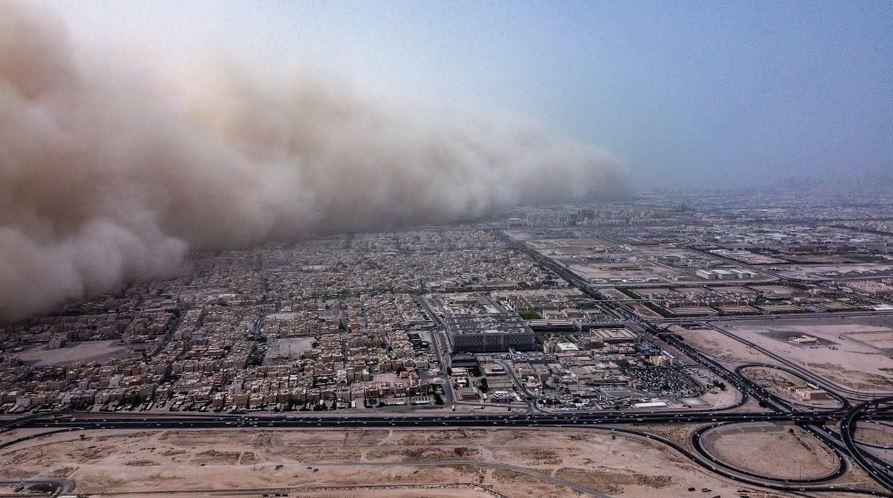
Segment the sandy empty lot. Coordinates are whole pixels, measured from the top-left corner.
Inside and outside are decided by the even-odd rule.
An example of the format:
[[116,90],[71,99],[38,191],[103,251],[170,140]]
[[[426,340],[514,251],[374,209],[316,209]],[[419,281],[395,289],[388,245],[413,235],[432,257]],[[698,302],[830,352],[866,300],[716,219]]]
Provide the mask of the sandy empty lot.
[[[709,488],[711,495],[733,496],[743,487],[709,473],[663,445],[636,437],[593,430],[557,429],[531,430],[453,430],[330,430],[98,431],[84,432],[84,439],[72,432],[33,440],[0,453],[4,477],[54,477],[75,480],[77,493],[110,494],[149,492],[179,493],[192,491],[219,496],[218,491],[284,488],[294,496],[436,496],[431,486],[448,486],[444,493],[450,496],[482,496],[495,493],[507,496],[577,496],[566,483],[573,483],[601,493],[624,496],[703,496],[702,488]],[[750,496],[772,496],[750,489]]]
[[822,477],[834,472],[837,467],[837,460],[833,453],[819,441],[801,428],[793,424],[759,423],[749,423],[730,426],[720,426],[703,434],[702,443],[706,451],[729,466],[772,478],[785,479],[805,479]]
[[[886,347],[893,339],[893,328],[884,317],[868,319],[849,318],[845,319],[829,317],[821,319],[791,319],[763,320],[716,323],[720,328],[770,351],[814,373],[829,382],[843,388],[873,395],[893,393],[893,358]],[[818,338],[820,345],[796,344],[784,337],[802,335]]]
[[113,340],[102,340],[73,343],[57,349],[48,349],[43,345],[35,346],[14,354],[17,359],[28,362],[32,362],[39,366],[50,366],[93,361],[102,362],[114,358],[124,358],[132,355],[128,347]]
[[791,403],[824,409],[831,409],[841,407],[841,402],[833,398],[805,400],[793,393],[795,389],[808,387],[809,383],[805,380],[797,376],[782,370],[756,366],[743,369],[742,374],[749,379],[755,382],[775,395]]
[[860,422],[857,427],[856,440],[870,445],[888,448],[893,448],[893,426],[885,424],[868,422]]
[[684,339],[686,343],[715,358],[731,364],[750,363],[775,363],[771,358],[751,348],[738,341],[712,329],[698,329],[688,330],[681,327],[671,326],[670,330]]
[[[249,491],[244,490],[229,492],[212,490],[193,492],[180,491],[175,494],[179,496],[199,497],[204,496],[216,498],[244,498],[254,496],[274,496],[278,493],[282,496],[309,498],[350,498],[360,496],[364,498],[491,498],[503,496],[501,494],[483,485],[459,484],[455,485],[381,485],[359,486],[332,486],[314,490],[303,490],[298,492],[285,488],[278,489],[272,488]],[[101,495],[102,498],[157,498],[166,494],[154,492],[140,492],[134,493],[106,493]]]

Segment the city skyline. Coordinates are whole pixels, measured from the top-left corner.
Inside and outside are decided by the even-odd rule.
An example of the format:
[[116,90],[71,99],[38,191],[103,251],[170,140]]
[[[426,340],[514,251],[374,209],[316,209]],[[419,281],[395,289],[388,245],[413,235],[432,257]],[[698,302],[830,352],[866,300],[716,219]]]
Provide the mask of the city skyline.
[[893,1],[470,1],[0,0],[0,496],[78,498],[109,496],[455,498],[893,496],[893,49]]

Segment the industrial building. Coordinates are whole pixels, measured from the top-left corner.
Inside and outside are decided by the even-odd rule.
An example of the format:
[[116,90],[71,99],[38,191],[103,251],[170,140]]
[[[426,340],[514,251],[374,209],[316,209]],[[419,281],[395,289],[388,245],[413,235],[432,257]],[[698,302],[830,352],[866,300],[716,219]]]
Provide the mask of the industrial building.
[[450,344],[452,351],[481,353],[492,352],[504,352],[512,349],[522,351],[530,351],[536,349],[536,342],[534,333],[521,317],[507,313],[478,316],[468,315],[447,316],[446,322]]

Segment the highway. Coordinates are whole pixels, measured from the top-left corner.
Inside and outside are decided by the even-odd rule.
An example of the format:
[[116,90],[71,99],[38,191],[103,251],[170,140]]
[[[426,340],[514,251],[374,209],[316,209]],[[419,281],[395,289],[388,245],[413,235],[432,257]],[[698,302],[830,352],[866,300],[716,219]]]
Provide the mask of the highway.
[[[180,417],[176,416],[153,416],[137,419],[130,417],[115,417],[111,415],[101,419],[76,413],[60,417],[34,418],[11,424],[4,429],[28,428],[141,429],[165,428],[172,429],[252,427],[295,428],[350,428],[377,427],[400,428],[427,427],[517,427],[611,425],[683,423],[788,422],[792,423],[821,424],[841,421],[840,411],[776,412],[741,411],[697,412],[672,411],[652,412],[607,411],[590,413],[444,415],[440,416],[423,415],[413,416],[280,416],[250,415],[233,417],[205,416]],[[873,420],[893,420],[893,413],[877,413]]]
[[56,479],[47,478],[43,479],[23,479],[17,480],[13,479],[5,480],[0,480],[0,486],[10,487],[14,489],[18,486],[25,486],[29,487],[38,485],[46,490],[50,490],[50,496],[54,497],[63,494],[67,494],[74,490],[75,484],[73,481],[65,479]]
[[861,447],[854,437],[858,421],[866,419],[880,420],[893,414],[889,409],[881,409],[882,405],[893,405],[893,395],[864,402],[850,409],[841,422],[840,431],[841,438],[850,455],[860,467],[889,490],[893,490],[893,465],[873,456]]
[[[716,375],[742,394],[740,402],[730,407],[711,410],[665,410],[643,411],[613,410],[594,412],[545,412],[532,405],[527,413],[471,414],[437,414],[429,413],[377,415],[316,415],[312,413],[276,413],[228,415],[217,414],[163,415],[84,413],[79,412],[34,414],[0,424],[0,432],[21,428],[44,428],[51,432],[118,429],[211,429],[268,428],[289,429],[511,427],[525,428],[564,427],[611,431],[658,442],[670,447],[709,471],[741,483],[795,494],[831,491],[893,496],[875,491],[837,484],[832,482],[848,471],[850,459],[884,488],[893,493],[893,470],[890,465],[870,453],[854,438],[858,421],[893,421],[893,395],[851,405],[852,392],[840,393],[840,388],[768,352],[769,357],[783,365],[750,363],[730,370],[715,359],[684,342],[677,336],[638,317],[624,303],[612,302],[609,306],[617,316],[637,325],[642,335],[657,343],[666,343]],[[729,467],[711,456],[701,445],[700,438],[706,431],[722,425],[754,422],[796,423],[828,446],[839,460],[835,472],[818,478],[801,480],[782,480]],[[839,402],[839,407],[828,409],[814,409],[794,404],[771,393],[742,374],[743,369],[755,367],[779,369],[820,386]],[[605,299],[593,287],[565,268],[496,231],[499,236],[594,299]],[[683,424],[703,424],[692,436],[693,451],[671,440],[648,433],[642,426],[652,424]],[[431,334],[445,375],[448,359],[438,344],[438,332]],[[0,445],[0,450],[34,437],[43,437],[44,433],[31,435]],[[596,492],[560,481],[554,482],[593,496]],[[761,409],[744,409],[750,399],[757,400]],[[504,365],[513,382],[524,388],[508,366]],[[839,424],[839,434],[828,428]],[[453,398],[451,392],[445,392],[449,404]]]
[[704,434],[726,424],[719,423],[705,426],[696,431],[692,436],[691,441],[692,446],[697,450],[699,454],[717,466],[724,467],[737,473],[762,480],[773,481],[778,483],[797,484],[797,485],[823,483],[839,478],[847,472],[848,468],[845,460],[843,454],[834,447],[830,448],[836,459],[836,468],[830,473],[826,475],[814,478],[802,479],[788,479],[774,478],[757,474],[741,469],[733,469],[723,462],[715,457],[703,447],[702,442]]
[[[753,397],[772,411],[767,413],[747,413],[716,410],[712,412],[685,415],[673,414],[671,419],[660,421],[660,415],[655,418],[637,417],[652,423],[662,423],[678,421],[709,422],[713,426],[724,423],[764,421],[784,421],[798,424],[824,443],[838,455],[845,454],[854,460],[879,484],[889,491],[893,491],[893,470],[890,465],[862,449],[853,439],[856,422],[870,414],[873,421],[891,416],[891,411],[878,411],[877,406],[893,401],[893,397],[884,397],[867,401],[855,407],[851,406],[848,396],[858,398],[863,394],[840,388],[776,355],[754,344],[714,327],[718,331],[755,349],[780,363],[784,366],[769,366],[787,372],[814,383],[826,391],[842,405],[838,408],[829,410],[801,409],[774,395],[741,374],[742,369],[751,366],[767,366],[763,364],[742,365],[732,372],[714,359],[681,340],[677,336],[646,321],[633,312],[624,302],[605,303],[626,320],[636,323],[656,342],[665,342],[725,380],[742,393],[742,399],[734,408],[744,405],[748,397]],[[603,300],[603,296],[586,281],[555,261],[542,255],[508,236],[503,231],[496,231],[499,237],[592,298]],[[841,428],[840,437],[825,427],[830,421],[839,421]],[[707,453],[702,449],[697,441],[692,442],[702,458],[709,459]],[[580,423],[593,423],[592,419],[579,419]],[[711,470],[717,471],[717,464],[711,461]],[[771,482],[771,478],[762,477],[763,482]],[[663,326],[673,321],[661,320]],[[855,312],[853,316],[860,315],[864,312]],[[700,431],[694,436],[699,439]],[[791,491],[795,488],[782,488]]]
[[[49,428],[52,433],[83,430],[136,429],[158,430],[163,429],[213,429],[268,428],[312,429],[329,428],[376,428],[514,427],[534,428],[541,427],[581,428],[610,431],[655,441],[668,446],[710,471],[741,483],[773,489],[794,492],[836,491],[878,495],[885,495],[875,491],[826,483],[837,476],[828,476],[818,479],[785,482],[769,477],[759,476],[730,468],[712,459],[703,451],[693,452],[670,440],[650,434],[635,426],[649,424],[688,423],[704,423],[708,429],[722,424],[749,422],[789,422],[807,426],[835,423],[842,419],[840,412],[836,410],[821,412],[721,412],[714,413],[664,412],[634,413],[630,412],[574,413],[539,415],[468,415],[446,416],[356,417],[311,417],[257,416],[223,417],[217,416],[160,416],[137,419],[122,416],[98,419],[95,414],[71,414],[63,416],[31,417],[3,428],[9,431],[12,427]],[[0,445],[0,450],[33,438],[44,437],[49,433],[37,433]],[[872,420],[893,420],[893,412],[876,411],[871,414]],[[582,489],[587,494],[596,494],[589,490]]]
[[[845,388],[831,383],[781,356],[761,346],[727,331],[710,323],[706,323],[709,328],[733,340],[737,341],[758,352],[784,365],[788,370],[800,377],[821,387],[830,393],[835,393],[839,399],[844,397],[839,393],[844,393],[849,399],[865,399],[868,395],[865,393]],[[880,393],[876,397],[883,397],[893,395],[893,391],[888,393]]]

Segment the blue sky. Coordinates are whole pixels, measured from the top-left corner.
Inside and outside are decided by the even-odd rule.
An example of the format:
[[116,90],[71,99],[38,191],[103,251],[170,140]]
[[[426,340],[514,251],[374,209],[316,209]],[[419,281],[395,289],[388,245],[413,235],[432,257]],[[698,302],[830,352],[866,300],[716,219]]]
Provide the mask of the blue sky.
[[290,2],[85,0],[48,1],[83,41],[105,46],[135,45],[168,52],[234,52],[272,64],[300,62],[382,91],[478,112],[503,112],[527,116],[563,133],[603,146],[622,159],[640,186],[707,186],[729,184],[762,184],[787,176],[839,174],[860,175],[893,170],[893,2],[837,1],[729,2],[669,1],[431,2],[363,1]]

